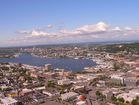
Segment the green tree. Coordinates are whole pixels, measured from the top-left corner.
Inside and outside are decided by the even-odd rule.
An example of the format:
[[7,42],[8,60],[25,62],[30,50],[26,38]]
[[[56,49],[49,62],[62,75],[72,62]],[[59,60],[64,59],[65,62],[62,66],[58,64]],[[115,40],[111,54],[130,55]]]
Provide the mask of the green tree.
[[99,79],[97,78],[93,79],[89,84],[89,85],[96,86],[96,84],[97,84]]
[[113,64],[113,68],[116,72],[119,68],[120,70],[120,67],[115,61]]
[[124,103],[126,101],[122,98],[118,98],[118,101],[122,103]]
[[50,87],[55,87],[55,85],[54,81],[48,81],[47,86]]
[[112,96],[111,99],[113,102],[117,102],[117,98],[114,96]]
[[102,95],[103,94],[99,92],[101,91],[96,91],[96,96],[98,96],[98,97]]
[[135,100],[132,100],[131,104],[134,105],[139,105],[139,103],[137,99],[133,99]]

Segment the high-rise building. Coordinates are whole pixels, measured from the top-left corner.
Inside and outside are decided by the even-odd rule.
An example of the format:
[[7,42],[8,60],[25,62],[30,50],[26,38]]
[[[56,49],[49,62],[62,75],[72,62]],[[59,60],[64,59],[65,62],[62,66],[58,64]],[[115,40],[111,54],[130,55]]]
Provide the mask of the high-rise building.
[[45,64],[44,70],[47,71],[51,71],[52,69],[52,65],[50,64]]

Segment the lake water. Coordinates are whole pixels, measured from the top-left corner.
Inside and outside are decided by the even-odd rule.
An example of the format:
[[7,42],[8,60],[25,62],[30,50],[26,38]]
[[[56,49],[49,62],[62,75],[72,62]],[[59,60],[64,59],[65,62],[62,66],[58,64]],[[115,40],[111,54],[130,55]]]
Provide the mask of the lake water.
[[91,60],[87,59],[80,59],[64,58],[44,58],[36,57],[26,53],[24,53],[19,56],[20,57],[14,58],[0,58],[0,62],[8,62],[19,63],[31,65],[38,66],[44,66],[46,64],[52,64],[54,69],[57,68],[68,70],[76,71],[80,71],[83,70],[84,67],[89,67],[96,66],[96,63]]

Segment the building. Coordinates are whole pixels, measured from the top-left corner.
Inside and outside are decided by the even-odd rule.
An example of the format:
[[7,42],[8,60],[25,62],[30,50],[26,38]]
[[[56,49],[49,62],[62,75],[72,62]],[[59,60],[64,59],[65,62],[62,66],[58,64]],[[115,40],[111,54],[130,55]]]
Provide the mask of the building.
[[99,80],[97,84],[97,87],[105,87],[106,85],[105,81]]
[[30,76],[34,78],[38,78],[38,77],[37,73],[33,72],[32,73],[31,71]]
[[3,97],[5,98],[0,98],[0,105],[17,105],[18,101],[10,97]]
[[79,101],[75,104],[78,105],[87,105],[87,102],[85,101]]
[[82,80],[88,80],[89,81],[94,79],[98,77],[94,74],[79,74],[78,76],[77,74],[77,79]]
[[138,89],[133,89],[128,92],[137,96],[139,96],[139,89],[137,88]]
[[59,76],[66,77],[70,76],[72,73],[72,71],[67,71],[63,69],[56,68],[55,70],[54,68],[54,72],[58,74]]
[[70,79],[61,79],[63,80],[59,80],[57,81],[58,85],[69,85],[71,83]]
[[59,93],[61,92],[53,91],[45,91],[45,89],[42,93],[49,96],[50,97],[56,96],[61,94]]
[[31,89],[24,88],[25,89],[21,89],[23,90],[19,93],[22,97],[23,96],[33,93],[34,91]]
[[123,98],[125,101],[132,102],[132,100],[136,99],[137,96],[139,96],[139,89],[137,88],[138,89],[133,89],[126,93],[122,93],[116,96],[119,98]]
[[83,85],[75,85],[71,88],[76,91],[77,90],[84,90],[85,88],[85,86]]
[[107,90],[102,91],[102,94],[106,96],[107,99],[111,100],[111,97],[114,96],[114,92],[113,94],[112,90],[107,89],[109,90],[105,89]]
[[51,71],[52,69],[52,65],[50,64],[45,64],[44,71]]
[[41,86],[43,87],[36,87],[32,89],[35,91],[42,91],[46,89],[45,86]]
[[129,87],[134,87],[138,85],[139,85],[139,78],[135,77],[125,77],[124,80],[124,84]]
[[123,79],[122,74],[117,75],[119,74],[115,75],[112,75],[111,78],[112,83],[119,85],[124,85],[124,77]]
[[123,98],[125,101],[132,102],[132,100],[136,99],[136,96],[134,94],[128,93],[123,93],[118,95],[117,94],[117,98]]
[[73,99],[78,98],[76,97],[80,95],[79,94],[74,92],[67,92],[69,93],[61,94],[61,99],[64,101],[72,100]]
[[57,76],[57,74],[53,72],[45,72],[47,73],[39,74],[39,77],[44,78],[50,79],[58,77]]

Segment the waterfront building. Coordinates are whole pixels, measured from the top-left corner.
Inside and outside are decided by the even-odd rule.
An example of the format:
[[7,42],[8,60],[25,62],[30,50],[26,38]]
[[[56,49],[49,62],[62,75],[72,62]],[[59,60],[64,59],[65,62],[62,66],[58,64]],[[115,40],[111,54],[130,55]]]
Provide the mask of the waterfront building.
[[45,64],[44,71],[51,71],[52,69],[52,65],[50,64]]

